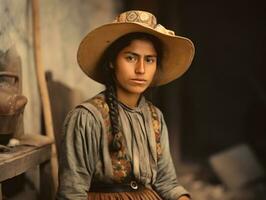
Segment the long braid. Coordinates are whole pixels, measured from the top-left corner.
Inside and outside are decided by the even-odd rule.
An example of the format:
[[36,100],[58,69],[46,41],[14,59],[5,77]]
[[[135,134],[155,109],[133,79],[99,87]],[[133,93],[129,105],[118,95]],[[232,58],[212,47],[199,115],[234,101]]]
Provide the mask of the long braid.
[[113,137],[113,141],[111,144],[110,149],[114,151],[118,151],[121,149],[122,143],[119,139],[120,137],[120,125],[118,117],[119,115],[118,107],[118,103],[116,99],[116,95],[115,88],[113,85],[108,85],[105,91],[105,93],[106,101],[109,107],[109,113],[111,121],[112,131]]
[[106,79],[105,86],[106,86],[105,95],[106,101],[109,107],[109,112],[112,130],[113,140],[111,143],[110,148],[111,151],[116,152],[120,151],[123,147],[122,146],[122,141],[123,139],[120,125],[119,118],[118,104],[116,96],[116,90],[114,76],[114,67],[110,67],[111,62],[114,65],[118,52],[130,44],[131,41],[135,39],[144,39],[152,41],[153,45],[156,50],[158,59],[157,60],[157,66],[160,66],[160,63],[162,55],[162,49],[161,42],[155,37],[151,35],[144,33],[130,33],[123,36],[111,44],[104,53],[100,61],[100,66],[103,67],[103,71],[105,74]]
[[110,150],[114,151],[118,151],[121,149],[122,145],[121,136],[121,132],[119,120],[118,115],[119,117],[118,104],[116,96],[116,91],[114,82],[112,78],[109,78],[111,79],[107,81],[105,93],[106,102],[107,102],[109,109],[109,113],[111,124],[112,130],[113,140],[110,147]]

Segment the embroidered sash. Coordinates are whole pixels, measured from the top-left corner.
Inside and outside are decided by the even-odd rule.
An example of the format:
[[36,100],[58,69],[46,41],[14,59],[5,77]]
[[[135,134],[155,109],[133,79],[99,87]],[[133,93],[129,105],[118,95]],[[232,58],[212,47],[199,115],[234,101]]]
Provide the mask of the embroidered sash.
[[[127,153],[127,149],[125,143],[125,139],[122,133],[120,132],[117,137],[122,137],[122,149],[117,152],[110,151],[110,155],[112,162],[113,174],[113,178],[112,176],[113,181],[119,183],[126,182],[127,180],[131,180],[132,170],[131,162]],[[101,114],[103,119],[104,125],[106,128],[108,136],[108,141],[109,145],[110,145],[113,139],[112,129],[111,124],[109,113],[109,109],[108,105],[105,100],[103,95],[97,95],[88,101],[88,103],[90,103],[97,108],[97,109]],[[151,102],[148,102],[148,106],[151,114],[152,120],[152,125],[154,130],[156,143],[156,147],[157,155],[158,159],[159,159],[161,155],[160,132],[160,123],[158,114],[155,108],[155,106],[153,106]]]

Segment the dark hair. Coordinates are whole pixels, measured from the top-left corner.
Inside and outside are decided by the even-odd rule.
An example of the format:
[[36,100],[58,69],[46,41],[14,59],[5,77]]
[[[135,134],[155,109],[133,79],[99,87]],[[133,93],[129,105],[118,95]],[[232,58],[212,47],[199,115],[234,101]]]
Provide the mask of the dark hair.
[[110,68],[110,64],[114,65],[118,54],[121,50],[130,45],[131,42],[136,39],[145,40],[152,42],[157,54],[157,68],[159,68],[161,64],[162,54],[162,45],[160,40],[156,37],[147,33],[136,32],[130,33],[123,36],[114,41],[107,49],[104,53],[100,63],[100,68],[101,66],[105,75],[105,83],[106,89],[104,94],[105,94],[106,101],[109,107],[109,112],[112,130],[113,138],[110,148],[113,151],[119,151],[122,146],[122,140],[120,131],[120,125],[118,115],[119,115],[118,110],[118,104],[116,96],[116,90],[114,76],[114,72],[112,68]]

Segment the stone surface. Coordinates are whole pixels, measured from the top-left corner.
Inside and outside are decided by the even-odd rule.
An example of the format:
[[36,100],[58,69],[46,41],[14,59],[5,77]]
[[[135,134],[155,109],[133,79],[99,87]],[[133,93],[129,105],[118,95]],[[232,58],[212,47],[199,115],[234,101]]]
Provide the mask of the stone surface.
[[256,156],[248,146],[244,144],[241,144],[225,150],[210,157],[210,163],[214,170],[226,186],[232,189],[236,189],[241,188],[250,183],[263,178],[265,175],[263,168],[257,160]]

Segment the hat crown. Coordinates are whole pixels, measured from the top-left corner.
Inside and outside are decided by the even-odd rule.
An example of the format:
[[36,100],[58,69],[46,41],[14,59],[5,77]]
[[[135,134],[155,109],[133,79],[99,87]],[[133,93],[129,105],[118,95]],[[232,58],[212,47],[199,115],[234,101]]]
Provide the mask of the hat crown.
[[157,20],[155,16],[154,15],[150,13],[145,11],[132,10],[130,11],[124,12],[117,16],[114,22],[117,23],[139,23],[145,26],[147,26],[154,29],[155,28],[157,24]]
[[149,12],[137,10],[130,10],[132,11],[128,11],[124,12],[117,16],[114,22],[115,23],[135,23],[140,24],[143,26],[145,26],[154,30],[161,33],[168,35],[175,36],[175,35],[174,31],[166,29],[165,27],[160,24],[157,24],[157,20],[155,16]]

